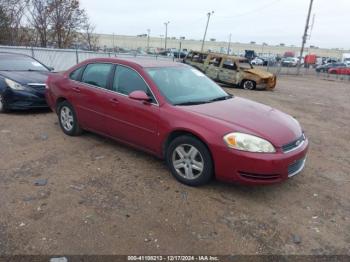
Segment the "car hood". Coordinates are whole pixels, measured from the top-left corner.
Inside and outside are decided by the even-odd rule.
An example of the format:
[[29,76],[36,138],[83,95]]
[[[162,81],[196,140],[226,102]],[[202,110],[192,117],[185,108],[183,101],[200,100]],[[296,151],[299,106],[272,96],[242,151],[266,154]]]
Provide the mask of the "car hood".
[[27,85],[29,83],[45,83],[48,76],[50,72],[46,71],[0,71],[0,75],[1,75],[6,78],[8,78],[19,83],[23,85]]
[[232,131],[249,133],[266,139],[278,147],[280,147],[293,141],[300,137],[302,134],[301,128],[298,122],[290,116],[278,110],[268,106],[242,98],[236,97],[228,100],[192,106],[183,106],[182,108],[187,111],[223,121],[228,124],[231,125]]
[[273,77],[273,74],[266,71],[254,68],[252,69],[244,69],[244,71],[258,76],[262,78],[268,78]]

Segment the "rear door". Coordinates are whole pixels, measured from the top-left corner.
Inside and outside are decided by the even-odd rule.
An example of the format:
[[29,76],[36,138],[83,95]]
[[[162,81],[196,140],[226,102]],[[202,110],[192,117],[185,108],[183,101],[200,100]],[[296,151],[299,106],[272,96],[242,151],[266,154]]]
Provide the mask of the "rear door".
[[109,63],[92,63],[87,65],[82,73],[80,82],[75,80],[72,88],[75,93],[74,103],[78,116],[79,121],[83,127],[99,133],[107,133],[108,129],[108,123],[106,103],[109,102],[109,96],[111,83],[111,79],[114,65]]
[[219,78],[219,72],[221,63],[223,58],[218,56],[211,56],[209,59],[208,63],[208,67],[206,68],[205,73],[207,76],[213,79],[218,80]]

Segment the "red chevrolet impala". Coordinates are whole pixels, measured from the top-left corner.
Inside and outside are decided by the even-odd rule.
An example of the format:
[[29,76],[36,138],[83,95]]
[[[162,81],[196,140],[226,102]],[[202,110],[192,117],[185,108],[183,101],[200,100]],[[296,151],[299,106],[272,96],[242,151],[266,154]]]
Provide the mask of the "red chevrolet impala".
[[265,105],[230,95],[199,71],[185,64],[145,59],[114,59],[94,59],[85,61],[73,67],[63,74],[54,74],[48,77],[46,97],[48,104],[58,115],[60,126],[65,134],[73,136],[81,134],[82,130],[92,131],[138,148],[165,159],[174,177],[183,183],[194,186],[206,183],[215,176],[219,180],[251,184],[269,184],[283,181],[301,172],[305,164],[308,142],[298,122],[292,117],[280,111]]

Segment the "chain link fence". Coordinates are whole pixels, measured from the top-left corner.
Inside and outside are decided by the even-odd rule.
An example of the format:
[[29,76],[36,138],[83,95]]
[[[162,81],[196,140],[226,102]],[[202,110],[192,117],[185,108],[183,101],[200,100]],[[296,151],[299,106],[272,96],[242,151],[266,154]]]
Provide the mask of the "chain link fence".
[[[156,55],[149,55],[139,54],[136,52],[124,53],[120,53],[97,51],[88,51],[76,49],[60,49],[50,48],[30,47],[8,46],[0,46],[0,52],[6,52],[26,54],[33,57],[46,65],[55,69],[55,71],[64,71],[78,63],[87,59],[96,58],[100,58],[119,57],[123,58],[138,57],[144,57],[162,60],[173,60],[171,61],[179,60],[175,57],[171,57]],[[282,63],[278,62],[269,63],[265,66],[259,66],[255,65],[255,67],[272,73],[278,76],[283,75],[297,75],[297,67],[288,67],[282,66]],[[326,72],[316,72],[315,68],[311,67],[301,67],[300,71],[300,75],[313,76],[324,79],[337,80],[350,81],[350,75],[344,75],[330,74]]]
[[166,60],[175,60],[175,58],[163,56],[151,55],[141,55],[136,52],[130,53],[120,53],[93,51],[87,51],[75,49],[58,49],[50,48],[28,47],[2,46],[0,46],[0,52],[5,52],[18,53],[28,55],[33,57],[44,64],[55,69],[55,71],[64,71],[82,61],[93,58],[99,58],[122,57],[146,57],[155,59]]

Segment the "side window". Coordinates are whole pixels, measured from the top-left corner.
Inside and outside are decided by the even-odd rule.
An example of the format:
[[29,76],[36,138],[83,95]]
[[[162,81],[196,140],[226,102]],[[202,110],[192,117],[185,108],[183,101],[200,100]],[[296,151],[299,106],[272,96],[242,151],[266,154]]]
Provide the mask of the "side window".
[[84,66],[82,66],[70,73],[69,78],[76,81],[80,81],[82,70],[83,72]]
[[226,69],[232,70],[236,70],[237,68],[236,64],[231,60],[225,60],[222,67]]
[[212,57],[209,62],[209,65],[213,65],[217,67],[219,67],[222,60],[222,57]]
[[194,53],[192,59],[193,62],[202,63],[202,65],[205,61],[207,57],[207,55],[198,53]]
[[82,78],[82,82],[99,87],[103,88],[107,88],[109,75],[113,66],[112,64],[94,63],[96,64],[91,64],[87,65],[84,71]]
[[155,100],[147,85],[141,76],[135,71],[127,67],[122,66],[118,65],[116,69],[114,79],[113,86],[113,90],[125,95],[129,95],[132,92],[138,90],[144,91],[152,100],[152,102],[155,102]]

